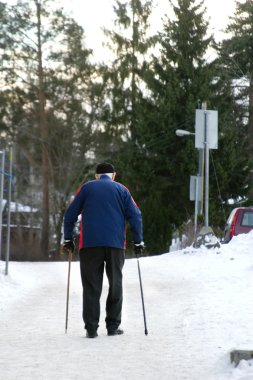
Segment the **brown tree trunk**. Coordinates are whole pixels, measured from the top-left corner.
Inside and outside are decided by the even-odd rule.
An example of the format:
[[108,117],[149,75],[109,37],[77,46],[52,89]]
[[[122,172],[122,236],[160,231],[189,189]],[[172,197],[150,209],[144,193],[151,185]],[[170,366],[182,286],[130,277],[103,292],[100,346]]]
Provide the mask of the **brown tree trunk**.
[[41,244],[41,248],[44,255],[48,257],[49,249],[49,164],[47,144],[47,129],[45,108],[46,102],[44,83],[44,76],[42,60],[41,28],[41,5],[39,1],[35,0],[36,5],[37,9],[37,20],[38,26],[37,30],[38,46],[38,65],[39,87],[39,123],[41,136],[42,146],[42,191],[43,196],[42,201],[42,221]]
[[[248,131],[249,147],[250,153],[249,151],[250,157],[253,163],[253,72],[250,78],[249,93],[249,118]],[[251,164],[250,176],[249,183],[250,188],[249,189],[249,195],[251,200],[253,200],[253,168]]]

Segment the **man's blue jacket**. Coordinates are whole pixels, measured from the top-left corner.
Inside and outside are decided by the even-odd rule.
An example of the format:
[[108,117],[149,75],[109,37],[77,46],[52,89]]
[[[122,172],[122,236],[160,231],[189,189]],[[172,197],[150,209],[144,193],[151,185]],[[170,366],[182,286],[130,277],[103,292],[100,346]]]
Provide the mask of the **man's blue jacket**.
[[120,248],[124,249],[126,246],[126,220],[130,224],[134,243],[139,243],[143,241],[142,228],[142,217],[139,209],[127,188],[121,184],[112,180],[108,175],[101,175],[100,179],[90,181],[81,186],[77,192],[74,199],[65,212],[64,223],[64,240],[72,240],[74,227],[79,215],[81,214],[80,237],[79,244],[79,248],[94,247],[102,246]]

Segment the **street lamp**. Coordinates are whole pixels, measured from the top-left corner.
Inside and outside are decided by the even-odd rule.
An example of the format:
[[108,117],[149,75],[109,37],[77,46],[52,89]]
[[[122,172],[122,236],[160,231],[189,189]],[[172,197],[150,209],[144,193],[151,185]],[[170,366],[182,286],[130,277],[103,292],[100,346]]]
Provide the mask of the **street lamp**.
[[185,130],[179,129],[176,130],[176,135],[180,137],[192,135],[194,135],[196,134]]

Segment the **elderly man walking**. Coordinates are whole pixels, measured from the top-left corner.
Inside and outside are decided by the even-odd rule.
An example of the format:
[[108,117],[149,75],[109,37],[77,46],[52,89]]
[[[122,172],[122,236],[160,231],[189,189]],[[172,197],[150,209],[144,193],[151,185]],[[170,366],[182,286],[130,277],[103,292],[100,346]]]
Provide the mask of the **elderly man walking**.
[[66,210],[64,220],[64,247],[73,251],[74,247],[73,236],[74,227],[78,217],[81,213],[79,249],[81,276],[83,291],[83,317],[87,338],[96,338],[99,325],[100,313],[100,299],[102,291],[104,268],[108,279],[109,287],[106,303],[106,326],[108,336],[123,335],[123,330],[119,328],[121,320],[123,296],[122,273],[125,258],[126,238],[126,221],[131,227],[135,253],[141,253],[144,247],[142,229],[142,217],[139,209],[128,189],[123,185],[115,181],[116,174],[112,164],[104,162],[96,166],[95,179],[83,184],[78,190],[72,202]]

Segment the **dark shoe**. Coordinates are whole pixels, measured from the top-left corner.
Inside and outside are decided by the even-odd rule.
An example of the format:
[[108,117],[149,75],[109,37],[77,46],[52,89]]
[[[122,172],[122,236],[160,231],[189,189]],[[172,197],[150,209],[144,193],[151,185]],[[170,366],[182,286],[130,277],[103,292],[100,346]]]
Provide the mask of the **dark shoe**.
[[124,334],[124,331],[122,329],[117,329],[113,330],[108,330],[108,334],[107,332],[108,336],[110,336],[120,335]]
[[98,336],[97,332],[88,332],[87,330],[86,335],[86,337],[89,338],[96,338]]

